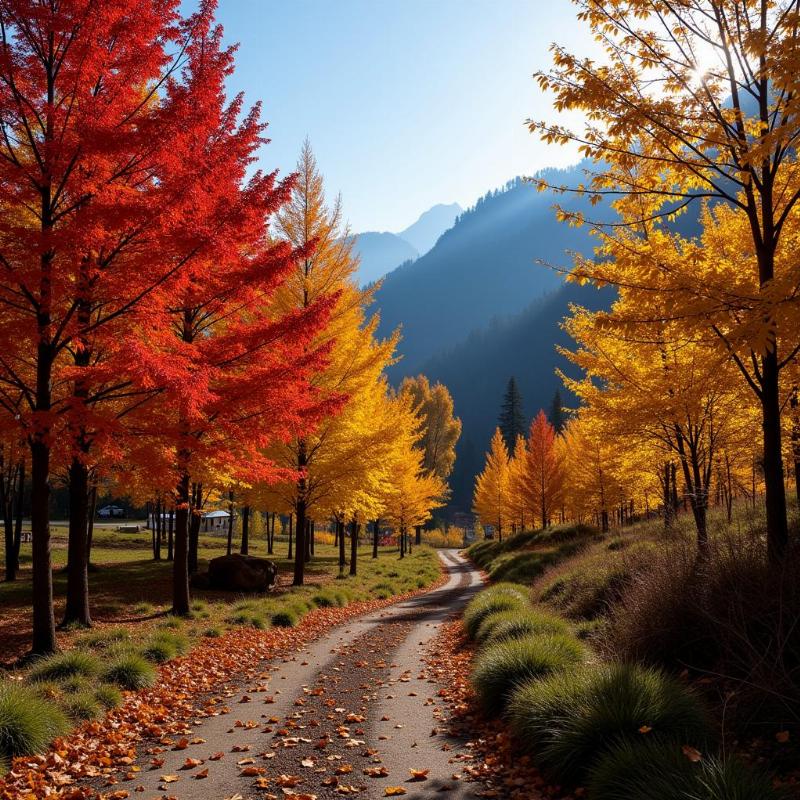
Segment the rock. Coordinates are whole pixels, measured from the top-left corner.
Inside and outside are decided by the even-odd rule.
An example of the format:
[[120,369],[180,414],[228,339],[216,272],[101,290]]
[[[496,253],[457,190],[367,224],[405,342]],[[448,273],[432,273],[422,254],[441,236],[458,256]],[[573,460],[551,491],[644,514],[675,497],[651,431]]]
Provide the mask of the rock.
[[277,566],[272,560],[238,554],[216,557],[209,562],[208,577],[208,588],[231,591],[254,592],[266,592],[276,583],[277,573]]

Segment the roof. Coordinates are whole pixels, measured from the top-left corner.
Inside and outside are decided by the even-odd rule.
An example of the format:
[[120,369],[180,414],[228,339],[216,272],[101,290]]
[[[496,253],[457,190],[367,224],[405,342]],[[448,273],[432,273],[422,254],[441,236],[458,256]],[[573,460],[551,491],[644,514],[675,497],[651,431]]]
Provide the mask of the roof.
[[211,518],[226,518],[230,516],[229,512],[220,510],[213,511],[204,513],[202,518],[206,519]]

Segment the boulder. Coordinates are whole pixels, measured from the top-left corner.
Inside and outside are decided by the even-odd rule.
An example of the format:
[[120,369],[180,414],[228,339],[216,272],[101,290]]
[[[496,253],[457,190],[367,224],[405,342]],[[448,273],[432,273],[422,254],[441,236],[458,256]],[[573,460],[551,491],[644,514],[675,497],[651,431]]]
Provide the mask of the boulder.
[[230,591],[253,592],[266,592],[276,583],[277,573],[277,566],[272,560],[238,554],[216,557],[210,561],[207,576],[208,588]]

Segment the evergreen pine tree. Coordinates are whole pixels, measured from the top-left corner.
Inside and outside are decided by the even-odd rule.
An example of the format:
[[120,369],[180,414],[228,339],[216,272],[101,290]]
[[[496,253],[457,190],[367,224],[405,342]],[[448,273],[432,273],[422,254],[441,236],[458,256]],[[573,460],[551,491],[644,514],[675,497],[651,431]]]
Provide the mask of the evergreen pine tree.
[[501,412],[498,419],[499,427],[508,450],[512,452],[516,442],[517,436],[526,434],[526,420],[523,410],[522,396],[513,375],[509,380],[501,408]]
[[554,429],[557,434],[561,432],[566,421],[565,414],[563,407],[560,391],[557,389],[554,395],[552,402],[549,416],[549,420]]

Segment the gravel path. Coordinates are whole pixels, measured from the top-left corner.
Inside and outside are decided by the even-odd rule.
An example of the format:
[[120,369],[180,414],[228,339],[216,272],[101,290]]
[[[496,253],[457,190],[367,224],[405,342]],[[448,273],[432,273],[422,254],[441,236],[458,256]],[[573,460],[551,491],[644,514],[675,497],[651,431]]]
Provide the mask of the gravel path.
[[[349,794],[362,798],[385,797],[388,787],[402,787],[408,800],[438,797],[467,800],[477,797],[469,785],[458,777],[463,744],[439,732],[437,686],[423,677],[423,652],[442,624],[481,587],[480,576],[456,551],[439,551],[450,578],[442,588],[351,621],[291,657],[266,664],[253,683],[229,688],[227,706],[220,708],[220,715],[196,721],[178,750],[167,747],[143,760],[130,788],[132,797],[152,800],[166,796],[183,800],[265,800],[295,796],[296,800],[338,798]],[[410,770],[420,771],[415,779]]]

